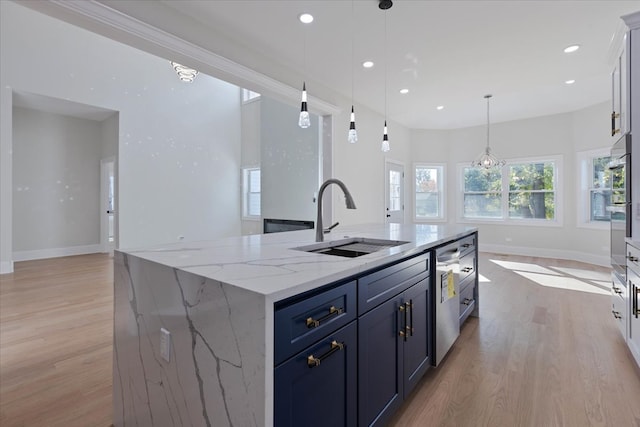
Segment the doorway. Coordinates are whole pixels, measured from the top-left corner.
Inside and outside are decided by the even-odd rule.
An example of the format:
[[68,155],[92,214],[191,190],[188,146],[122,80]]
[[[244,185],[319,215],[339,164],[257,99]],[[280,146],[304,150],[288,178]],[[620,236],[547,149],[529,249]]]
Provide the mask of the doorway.
[[385,213],[386,223],[404,223],[404,165],[400,163],[387,160],[385,163]]
[[115,246],[115,184],[115,157],[110,157],[101,160],[101,197],[100,201],[101,213],[100,221],[101,229],[100,239],[102,252],[111,254],[112,256]]

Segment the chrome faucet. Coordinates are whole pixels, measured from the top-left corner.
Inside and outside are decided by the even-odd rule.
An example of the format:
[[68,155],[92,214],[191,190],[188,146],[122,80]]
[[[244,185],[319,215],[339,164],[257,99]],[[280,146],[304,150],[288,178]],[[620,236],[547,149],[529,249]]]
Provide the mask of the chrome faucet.
[[345,196],[346,208],[349,209],[356,209],[355,203],[349,191],[343,182],[337,179],[328,179],[321,185],[318,193],[317,204],[316,236],[316,242],[323,242],[323,236],[322,207],[322,199],[324,191],[329,184],[337,184],[342,190]]

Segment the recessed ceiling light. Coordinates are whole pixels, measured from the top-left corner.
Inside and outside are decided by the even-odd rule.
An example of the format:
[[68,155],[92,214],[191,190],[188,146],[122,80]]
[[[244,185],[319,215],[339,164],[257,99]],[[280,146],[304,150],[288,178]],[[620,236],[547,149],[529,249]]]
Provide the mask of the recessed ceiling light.
[[372,61],[364,61],[362,64],[363,67],[366,68],[372,68],[374,66],[374,62]]
[[399,91],[401,94],[405,94],[409,93],[409,89],[404,88]]
[[571,45],[567,47],[564,50],[565,53],[571,53],[577,51],[580,47],[580,45]]
[[567,80],[566,79],[565,84],[570,85],[574,84],[575,82],[575,80],[573,79],[569,79],[571,80]]
[[439,110],[443,110],[444,108],[444,106],[440,105],[441,106],[437,106],[436,109]]
[[312,22],[313,22],[314,18],[311,14],[307,13],[301,13],[303,14],[299,15],[299,20],[303,23],[308,24]]

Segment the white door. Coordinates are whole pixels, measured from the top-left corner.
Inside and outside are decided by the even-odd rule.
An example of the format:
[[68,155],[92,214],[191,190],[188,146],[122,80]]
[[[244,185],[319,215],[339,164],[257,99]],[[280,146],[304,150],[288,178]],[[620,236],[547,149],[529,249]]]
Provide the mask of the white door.
[[115,158],[101,159],[101,244],[103,248],[103,252],[107,252],[112,254],[115,246]]
[[385,215],[387,223],[404,223],[404,166],[397,163],[387,161],[385,164],[385,192],[386,208]]

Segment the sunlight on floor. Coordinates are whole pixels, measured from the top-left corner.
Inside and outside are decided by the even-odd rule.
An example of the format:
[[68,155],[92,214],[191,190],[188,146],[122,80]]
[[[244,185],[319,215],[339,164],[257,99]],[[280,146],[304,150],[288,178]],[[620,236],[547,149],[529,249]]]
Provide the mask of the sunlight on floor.
[[604,295],[610,295],[611,283],[607,272],[565,267],[545,266],[530,263],[514,262],[490,259],[490,261],[497,265],[513,272],[533,282],[546,287],[578,291]]

